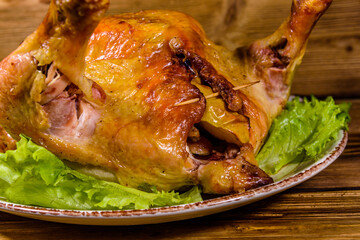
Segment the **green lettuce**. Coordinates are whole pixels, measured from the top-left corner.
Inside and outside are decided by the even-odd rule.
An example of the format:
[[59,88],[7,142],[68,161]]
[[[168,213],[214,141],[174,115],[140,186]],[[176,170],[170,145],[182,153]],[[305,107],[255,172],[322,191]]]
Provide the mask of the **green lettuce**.
[[304,165],[308,165],[316,161],[338,138],[340,129],[348,129],[348,124],[350,117],[348,113],[351,105],[347,103],[336,105],[333,98],[329,97],[325,100],[321,101],[312,96],[310,100],[304,98],[302,102],[300,98],[295,98],[287,103],[285,110],[275,119],[269,131],[268,138],[256,158],[260,168],[273,177],[275,181],[293,173],[304,167]]
[[98,209],[101,210],[114,210],[143,209],[183,204],[202,201],[200,191],[198,187],[194,187],[187,192],[180,194],[174,191],[170,192],[158,191],[152,187],[153,192],[147,192],[123,186],[116,183],[99,180],[71,169],[53,154],[42,147],[35,144],[27,137],[21,135],[21,139],[17,144],[17,149],[9,151],[0,154],[0,197],[8,201],[27,205],[31,205],[61,209],[88,210]]

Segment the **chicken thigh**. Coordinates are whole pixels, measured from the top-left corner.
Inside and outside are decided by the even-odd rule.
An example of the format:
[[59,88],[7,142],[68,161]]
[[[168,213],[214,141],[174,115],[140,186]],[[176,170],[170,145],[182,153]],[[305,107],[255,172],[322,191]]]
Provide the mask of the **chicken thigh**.
[[[10,135],[16,138],[23,133],[61,158],[84,165],[98,166],[114,174],[120,184],[137,188],[144,184],[153,185],[162,190],[182,189],[192,185],[201,185],[205,193],[225,194],[243,191],[270,183],[272,179],[258,167],[254,157],[265,138],[273,119],[280,113],[288,98],[294,69],[301,61],[308,37],[315,23],[330,4],[332,0],[294,0],[290,15],[275,33],[246,47],[230,51],[210,41],[197,21],[185,14],[173,11],[145,11],[102,18],[108,6],[108,0],[52,0],[47,16],[37,30],[24,41],[21,46],[0,63],[0,123]],[[233,87],[259,82],[236,91]],[[212,93],[218,93],[218,97],[204,98]]]

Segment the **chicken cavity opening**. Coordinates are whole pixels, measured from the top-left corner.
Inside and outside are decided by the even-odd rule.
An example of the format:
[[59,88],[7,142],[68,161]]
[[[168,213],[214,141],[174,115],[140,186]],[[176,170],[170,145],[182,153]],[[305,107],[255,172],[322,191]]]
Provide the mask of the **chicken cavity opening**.
[[[45,81],[46,87],[41,94],[41,99],[39,103],[43,106],[44,111],[47,113],[50,125],[49,132],[60,137],[67,138],[87,138],[92,136],[94,132],[100,116],[100,106],[88,100],[79,87],[74,84],[63,74],[56,68],[54,64],[42,67],[40,69],[46,77]],[[105,102],[106,95],[100,87],[95,83],[93,83],[92,90],[94,100],[101,103]]]
[[240,152],[240,148],[238,145],[221,140],[217,138],[200,126],[196,124],[191,128],[189,133],[187,141],[188,149],[192,156],[194,158],[198,160],[217,161],[221,160],[234,159]]

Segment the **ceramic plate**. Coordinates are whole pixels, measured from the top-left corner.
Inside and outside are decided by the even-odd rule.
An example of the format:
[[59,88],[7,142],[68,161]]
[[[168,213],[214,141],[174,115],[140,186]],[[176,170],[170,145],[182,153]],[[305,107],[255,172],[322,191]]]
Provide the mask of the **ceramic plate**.
[[0,211],[31,218],[49,221],[74,224],[91,225],[131,225],[150,224],[188,219],[212,214],[243,206],[268,197],[295,186],[309,179],[323,170],[339,157],[346,145],[348,137],[346,132],[340,131],[339,140],[329,147],[329,148],[320,160],[313,164],[305,167],[294,174],[272,184],[261,187],[241,193],[229,195],[211,199],[196,203],[176,206],[158,208],[142,210],[95,211],[62,210],[36,207],[23,205],[0,201]]

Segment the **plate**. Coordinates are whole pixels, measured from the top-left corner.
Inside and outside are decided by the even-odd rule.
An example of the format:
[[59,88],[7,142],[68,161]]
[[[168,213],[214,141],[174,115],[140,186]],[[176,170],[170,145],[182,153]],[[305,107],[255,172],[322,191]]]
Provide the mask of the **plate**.
[[167,207],[139,210],[93,211],[63,210],[37,207],[17,204],[0,201],[0,211],[6,212],[20,216],[36,219],[55,222],[86,225],[136,225],[160,223],[194,218],[221,212],[236,208],[258,201],[284,191],[301,183],[311,178],[323,170],[338,158],[345,148],[347,142],[348,136],[347,132],[341,130],[337,141],[324,153],[323,157],[315,163],[300,170],[293,175],[269,185],[264,186],[241,193],[233,194],[215,198],[196,203]]

